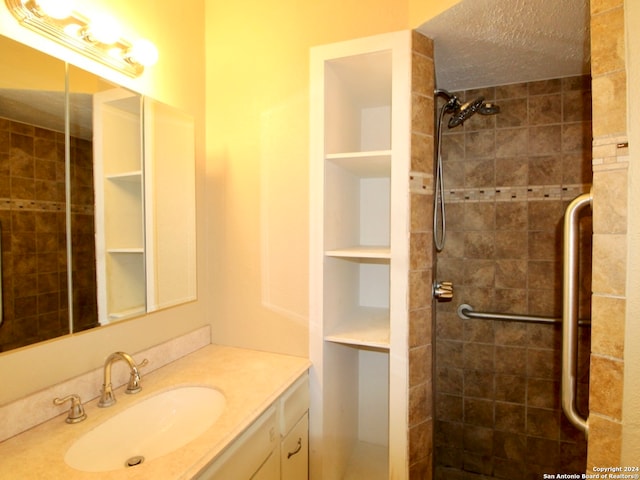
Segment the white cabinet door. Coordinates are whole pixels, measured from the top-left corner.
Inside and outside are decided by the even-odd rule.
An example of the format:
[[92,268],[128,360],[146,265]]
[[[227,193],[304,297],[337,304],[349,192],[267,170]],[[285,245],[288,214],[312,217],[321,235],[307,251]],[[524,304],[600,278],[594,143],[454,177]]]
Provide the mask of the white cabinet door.
[[251,478],[251,480],[280,480],[280,457],[278,449],[272,451],[270,455],[264,463],[259,469]]
[[257,476],[265,466],[267,468],[260,475],[268,475],[272,467],[268,466],[269,458],[274,456],[278,459],[278,442],[279,436],[277,432],[276,408],[272,406],[257,420],[234,442],[228,448],[219,458],[196,476],[197,480],[245,480],[254,479],[271,480],[279,478],[279,462],[277,462],[277,476]]
[[300,419],[296,425],[282,441],[280,454],[281,462],[281,480],[308,480],[308,414],[306,414]]

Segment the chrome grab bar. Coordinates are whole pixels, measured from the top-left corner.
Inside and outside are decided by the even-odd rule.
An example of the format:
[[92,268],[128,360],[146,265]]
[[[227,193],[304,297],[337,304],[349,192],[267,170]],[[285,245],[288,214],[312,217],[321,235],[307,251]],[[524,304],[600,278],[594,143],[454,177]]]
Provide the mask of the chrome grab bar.
[[[473,307],[467,304],[459,304],[457,311],[458,316],[462,319],[481,319],[507,321],[512,321],[529,323],[558,324],[562,323],[562,317],[552,317],[532,315],[515,314],[511,314],[491,312],[479,312],[474,310]],[[579,320],[578,323],[579,326],[589,327],[591,324],[589,320]]]
[[472,309],[474,308],[467,304],[460,304],[457,310],[458,316],[463,319],[488,319],[508,321],[528,322],[535,323],[561,323],[561,318],[530,315],[510,314],[487,312],[477,312]]
[[571,423],[588,436],[588,418],[582,418],[577,410],[576,403],[577,374],[578,318],[578,252],[579,230],[579,213],[583,208],[592,204],[592,196],[590,192],[576,197],[566,209],[564,221],[563,274],[563,312],[562,323],[563,327],[562,344],[562,372],[561,385],[562,409]]

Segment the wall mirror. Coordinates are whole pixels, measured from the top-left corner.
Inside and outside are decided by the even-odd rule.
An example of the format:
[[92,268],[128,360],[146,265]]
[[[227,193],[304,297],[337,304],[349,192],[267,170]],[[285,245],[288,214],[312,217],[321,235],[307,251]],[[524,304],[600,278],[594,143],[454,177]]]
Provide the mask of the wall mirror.
[[133,92],[0,35],[0,212],[2,276],[0,338],[1,352],[196,300],[194,119],[179,110]]

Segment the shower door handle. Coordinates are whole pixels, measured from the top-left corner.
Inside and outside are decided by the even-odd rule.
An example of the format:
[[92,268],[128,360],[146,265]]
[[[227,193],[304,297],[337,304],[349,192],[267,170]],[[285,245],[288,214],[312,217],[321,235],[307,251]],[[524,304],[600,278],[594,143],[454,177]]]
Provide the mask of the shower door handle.
[[562,357],[562,373],[561,386],[562,408],[569,421],[587,436],[588,432],[588,418],[581,417],[576,407],[577,375],[578,317],[578,295],[579,291],[578,270],[579,213],[583,208],[592,204],[592,196],[590,192],[577,197],[570,203],[565,212],[564,223],[563,270]]

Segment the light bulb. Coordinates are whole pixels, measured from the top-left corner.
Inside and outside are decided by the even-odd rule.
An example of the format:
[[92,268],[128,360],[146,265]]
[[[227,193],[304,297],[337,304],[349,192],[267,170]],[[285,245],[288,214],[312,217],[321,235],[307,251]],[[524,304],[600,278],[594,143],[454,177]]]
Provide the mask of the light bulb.
[[133,43],[126,56],[129,61],[134,63],[138,63],[144,66],[151,66],[155,64],[159,57],[159,53],[156,47],[151,41],[144,39],[140,39]]
[[37,5],[41,12],[45,15],[52,18],[59,19],[63,19],[68,18],[71,14],[73,10],[73,6],[69,0],[37,0]]
[[88,28],[88,37],[92,40],[107,45],[117,42],[120,38],[120,27],[116,21],[112,18],[107,16],[101,16],[99,20],[95,21],[92,21]]
[[76,23],[71,23],[67,25],[65,25],[63,29],[66,34],[72,37],[81,37],[81,33],[82,27]]

